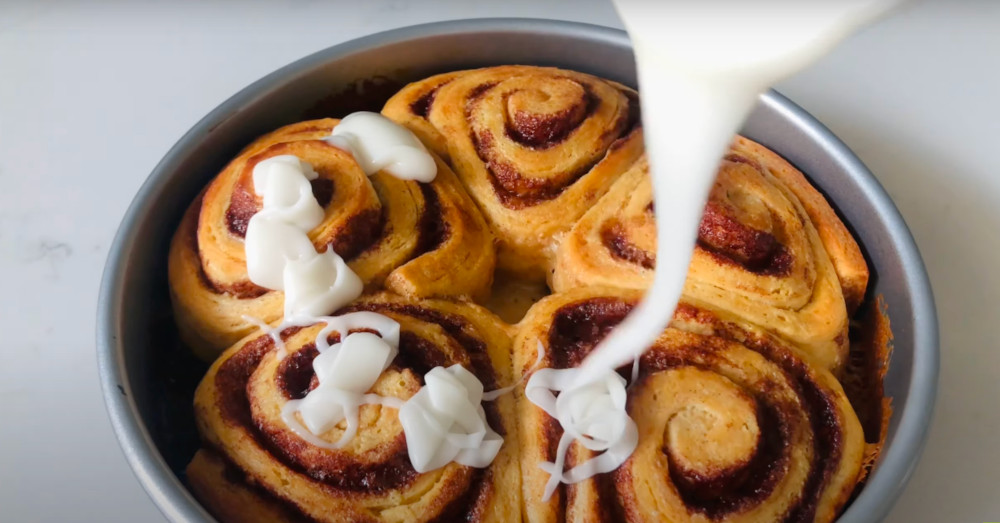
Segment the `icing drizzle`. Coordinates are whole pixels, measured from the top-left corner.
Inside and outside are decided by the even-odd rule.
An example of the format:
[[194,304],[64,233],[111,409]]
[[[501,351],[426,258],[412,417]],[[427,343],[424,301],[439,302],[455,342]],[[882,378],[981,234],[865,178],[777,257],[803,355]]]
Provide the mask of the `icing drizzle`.
[[[424,376],[425,385],[409,400],[367,393],[399,353],[400,324],[385,315],[364,311],[335,316],[325,316],[357,299],[363,293],[363,283],[332,248],[317,253],[307,233],[322,222],[325,213],[312,192],[310,182],[319,176],[309,163],[289,154],[261,160],[253,170],[254,191],[263,199],[263,209],[248,222],[245,240],[248,275],[253,283],[274,290],[284,290],[284,320],[275,328],[251,317],[243,317],[274,339],[278,359],[288,356],[281,334],[284,329],[326,323],[314,339],[319,355],[311,362],[319,385],[300,399],[288,400],[281,410],[281,418],[293,433],[314,446],[331,450],[343,448],[354,438],[359,427],[360,406],[374,404],[398,409],[411,463],[421,473],[440,468],[451,462],[481,468],[491,464],[504,441],[488,424],[483,407],[483,383],[463,366],[435,367]],[[355,113],[344,118],[326,141],[351,153],[368,176],[383,169],[399,179],[429,182],[436,176],[436,163],[413,133],[376,113]],[[346,426],[340,438],[332,443],[320,437],[343,422]],[[327,340],[336,331],[342,340],[332,345]],[[491,392],[491,399],[509,389]]]
[[[635,422],[627,414],[625,380],[611,369],[601,378],[580,386],[576,383],[578,372],[577,368],[559,369],[546,368],[535,371],[524,390],[527,398],[560,423],[564,432],[559,441],[555,462],[543,462],[538,466],[550,475],[543,496],[545,501],[554,493],[560,482],[570,484],[579,482],[598,474],[612,471],[622,464],[636,448],[638,441],[638,434]],[[589,450],[602,453],[568,470],[564,470],[566,456],[570,443],[577,441]]]
[[458,364],[446,368],[439,366],[432,369],[424,377],[426,385],[400,407],[399,416],[406,438],[411,463],[416,471],[422,473],[442,467],[452,461],[464,465],[480,468],[488,466],[496,456],[503,442],[502,438],[487,424],[483,407],[483,385],[473,374]]
[[343,118],[333,131],[327,142],[352,154],[364,172],[370,176],[380,170],[385,170],[400,179],[429,183],[435,178],[437,170],[435,161],[417,137],[408,130],[378,113],[370,112],[355,112]]

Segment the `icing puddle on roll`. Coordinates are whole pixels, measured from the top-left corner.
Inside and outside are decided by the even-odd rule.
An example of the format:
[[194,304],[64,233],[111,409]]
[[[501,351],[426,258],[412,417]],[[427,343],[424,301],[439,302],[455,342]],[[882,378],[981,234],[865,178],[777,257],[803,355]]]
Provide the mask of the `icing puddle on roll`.
[[[667,327],[682,292],[704,207],[723,152],[763,91],[818,58],[862,24],[896,4],[899,0],[847,0],[840,2],[812,2],[726,3],[722,17],[717,3],[669,1],[615,0],[616,6],[633,42],[643,107],[642,118],[656,210],[656,269],[652,285],[635,310],[599,344],[578,368],[536,373],[527,381],[528,398],[560,422],[565,432],[559,444],[555,462],[541,465],[552,476],[543,499],[549,498],[558,482],[575,483],[621,466],[637,446],[634,424],[625,411],[625,388],[615,369],[636,360]],[[605,452],[567,471],[562,470],[569,443],[574,440],[591,450]],[[559,391],[558,399],[548,391]]]

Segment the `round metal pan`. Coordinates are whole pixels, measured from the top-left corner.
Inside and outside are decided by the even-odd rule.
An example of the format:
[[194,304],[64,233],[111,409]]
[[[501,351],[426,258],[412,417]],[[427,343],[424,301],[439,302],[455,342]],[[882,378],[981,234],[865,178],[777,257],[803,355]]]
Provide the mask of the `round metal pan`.
[[[438,72],[500,64],[550,65],[586,72],[636,86],[631,44],[624,32],[603,27],[558,21],[521,19],[486,19],[443,22],[392,30],[337,45],[304,58],[261,79],[228,99],[189,130],[156,166],[128,209],[110,252],[101,287],[97,323],[97,346],[101,378],[109,415],[124,452],[140,482],[168,519],[175,521],[209,521],[213,520],[182,484],[183,468],[197,446],[191,402],[194,387],[206,367],[176,348],[176,333],[170,320],[166,273],[167,246],[186,206],[232,156],[255,137],[281,125],[314,116],[339,116],[357,109],[376,109],[400,85]],[[871,293],[885,298],[894,335],[894,351],[884,387],[894,407],[884,452],[865,488],[839,521],[876,522],[888,512],[910,477],[925,441],[935,398],[938,369],[937,321],[932,294],[922,260],[904,221],[882,187],[856,156],[823,125],[775,91],[764,94],[741,132],[792,161],[827,196],[861,243],[873,273]]]

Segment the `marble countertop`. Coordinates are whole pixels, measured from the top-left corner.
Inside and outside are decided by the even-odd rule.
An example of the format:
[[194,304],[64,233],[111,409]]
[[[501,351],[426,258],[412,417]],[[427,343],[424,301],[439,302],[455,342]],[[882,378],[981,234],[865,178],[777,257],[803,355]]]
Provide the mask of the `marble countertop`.
[[[0,519],[44,521],[162,521],[162,517],[133,477],[113,436],[101,399],[94,346],[95,307],[100,276],[113,235],[133,195],[158,160],[186,130],[221,101],[263,75],[310,52],[376,31],[435,20],[498,16],[558,18],[621,27],[607,1],[512,0],[496,2],[378,0],[363,2],[281,0],[235,4],[228,2],[2,2],[0,6],[0,320],[5,360],[0,370]],[[820,119],[855,150],[886,187],[909,224],[926,261],[936,295],[941,324],[942,370],[938,407],[924,458],[888,521],[996,521],[1000,516],[1000,413],[997,401],[1000,352],[995,336],[1000,278],[1000,185],[996,149],[1000,140],[1000,68],[1000,2],[919,2],[849,39],[825,59],[776,87]]]

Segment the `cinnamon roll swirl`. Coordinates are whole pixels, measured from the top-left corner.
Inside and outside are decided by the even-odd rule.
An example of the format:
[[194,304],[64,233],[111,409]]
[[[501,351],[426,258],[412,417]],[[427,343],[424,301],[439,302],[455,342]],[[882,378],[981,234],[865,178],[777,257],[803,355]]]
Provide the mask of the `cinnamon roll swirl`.
[[468,296],[483,300],[488,294],[495,262],[493,238],[488,226],[449,167],[438,159],[438,177],[429,184],[400,180],[381,171],[367,178],[351,154],[324,141],[338,121],[327,119],[292,124],[257,139],[226,166],[188,210],[172,242],[169,260],[169,280],[176,319],[185,342],[204,358],[211,359],[224,349],[256,328],[244,318],[253,317],[270,324],[282,316],[283,293],[262,288],[248,280],[244,242],[249,219],[261,209],[261,199],[254,192],[252,173],[256,164],[275,155],[294,155],[309,163],[319,175],[312,183],[313,194],[324,211],[323,221],[308,234],[319,252],[332,248],[369,287],[382,286],[408,296]]
[[[669,328],[641,358],[637,378],[627,389],[627,411],[638,427],[638,446],[629,459],[614,471],[558,488],[550,500],[541,499],[547,476],[538,463],[552,460],[562,431],[558,423],[533,404],[518,396],[522,484],[526,518],[532,521],[831,521],[840,513],[856,484],[863,459],[864,437],[859,422],[839,383],[830,372],[799,357],[777,338],[758,330],[744,330],[709,311],[682,301]],[[543,367],[574,368],[606,334],[626,316],[640,297],[640,292],[606,287],[590,287],[554,294],[532,307],[515,338],[514,373],[526,373],[535,363],[539,346],[544,350]],[[567,455],[568,468],[594,457],[591,451],[574,442]],[[618,371],[629,378],[629,367]]]
[[[840,369],[846,361],[848,314],[860,304],[867,284],[868,270],[859,247],[828,203],[793,166],[762,146],[739,136],[722,162],[702,219],[684,293],[690,301],[734,314],[782,336],[830,369]],[[559,247],[552,286],[558,291],[590,284],[642,289],[650,285],[655,264],[655,219],[647,164],[643,159],[624,175],[601,201],[576,224]]]
[[[299,435],[282,420],[282,406],[303,396],[318,385],[311,361],[319,355],[314,342],[323,325],[285,329],[281,334],[286,356],[280,357],[271,335],[254,333],[227,350],[212,366],[195,393],[195,414],[204,446],[188,468],[188,480],[199,500],[223,521],[289,520],[338,521],[513,521],[520,515],[520,495],[513,397],[507,395],[483,404],[489,425],[506,440],[490,467],[479,469],[453,463],[427,473],[416,473],[408,458],[406,442],[396,408],[376,404],[360,406],[356,435],[341,449],[327,448]],[[381,292],[360,299],[337,314],[361,311],[373,311],[400,323],[399,353],[369,391],[381,396],[408,399],[420,389],[425,373],[434,367],[459,364],[474,373],[488,391],[510,384],[510,340],[503,324],[482,307],[437,300],[416,301]],[[337,442],[346,429],[344,421],[317,437],[328,443]],[[348,334],[334,331],[327,340],[333,344]]]
[[551,68],[520,66],[503,66],[439,75],[411,84],[389,100],[382,113],[409,128],[448,160],[481,209],[499,239],[498,265],[502,269],[526,277],[540,280],[550,266],[555,237],[565,231],[606,192],[612,182],[634,162],[641,152],[642,141],[638,125],[638,99],[636,93],[625,86],[581,73]]

